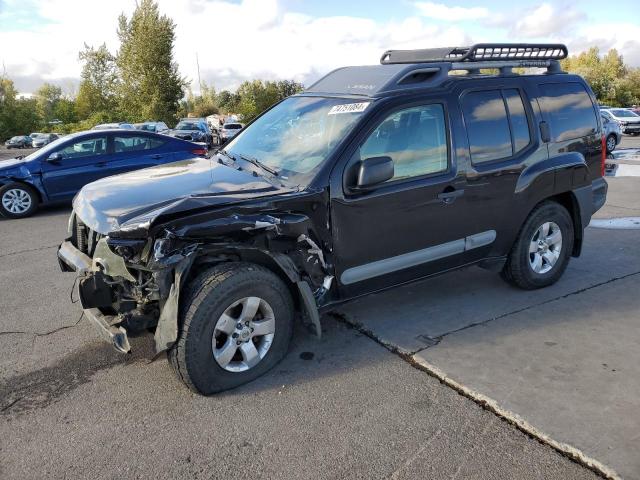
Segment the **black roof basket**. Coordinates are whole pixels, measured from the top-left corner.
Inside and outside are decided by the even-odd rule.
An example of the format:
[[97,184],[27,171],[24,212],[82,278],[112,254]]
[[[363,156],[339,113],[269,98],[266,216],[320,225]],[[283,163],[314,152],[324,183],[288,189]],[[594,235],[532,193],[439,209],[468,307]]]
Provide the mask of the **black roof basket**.
[[483,43],[467,47],[453,47],[411,50],[388,50],[381,56],[380,64],[404,64],[450,62],[463,63],[500,61],[498,62],[517,61],[517,66],[539,66],[535,61],[558,60],[565,59],[569,53],[565,44]]

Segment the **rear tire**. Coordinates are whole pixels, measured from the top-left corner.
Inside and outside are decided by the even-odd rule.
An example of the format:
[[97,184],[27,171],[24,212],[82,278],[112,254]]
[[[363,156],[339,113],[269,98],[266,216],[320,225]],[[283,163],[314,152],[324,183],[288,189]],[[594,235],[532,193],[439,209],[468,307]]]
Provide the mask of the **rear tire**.
[[574,231],[572,218],[566,209],[561,205],[552,201],[545,201],[536,207],[531,213],[525,222],[508,256],[507,262],[501,274],[502,278],[509,283],[520,288],[529,290],[541,288],[554,284],[563,274],[568,264],[573,247],[574,239]]
[[[266,268],[251,263],[225,263],[204,271],[189,283],[182,293],[180,317],[181,329],[178,340],[168,352],[168,359],[179,379],[193,391],[207,395],[234,388],[251,381],[265,373],[277,364],[287,354],[293,330],[294,306],[289,290],[280,278]],[[252,315],[249,321],[247,315]]]
[[14,182],[0,187],[0,214],[5,217],[14,219],[23,218],[33,215],[37,211],[38,207],[39,198],[34,188],[24,184]]

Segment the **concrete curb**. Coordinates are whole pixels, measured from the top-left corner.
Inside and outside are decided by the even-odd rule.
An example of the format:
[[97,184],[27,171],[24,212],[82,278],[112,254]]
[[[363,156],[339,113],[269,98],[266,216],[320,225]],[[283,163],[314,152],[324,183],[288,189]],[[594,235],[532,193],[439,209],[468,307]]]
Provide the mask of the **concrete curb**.
[[417,355],[412,355],[409,361],[416,367],[424,371],[459,393],[513,425],[521,431],[542,443],[552,448],[562,455],[591,470],[602,477],[612,480],[621,480],[621,478],[613,469],[590,457],[580,450],[568,444],[557,441],[535,427],[515,413],[503,408],[493,399],[471,389],[451,378],[438,368]]

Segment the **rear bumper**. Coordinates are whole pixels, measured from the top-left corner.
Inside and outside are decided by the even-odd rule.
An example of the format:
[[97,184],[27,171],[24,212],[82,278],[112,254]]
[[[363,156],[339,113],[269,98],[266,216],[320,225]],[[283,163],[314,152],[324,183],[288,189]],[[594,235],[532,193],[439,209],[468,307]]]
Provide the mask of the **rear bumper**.
[[[122,327],[116,325],[120,319],[116,316],[112,316],[104,315],[98,308],[88,308],[83,310],[84,314],[96,327],[101,338],[113,345],[116,350],[122,353],[126,353],[130,351],[130,347],[126,330]],[[62,271],[69,272],[76,272],[80,275],[87,275],[90,271],[92,264],[91,259],[85,254],[79,250],[67,239],[60,246],[57,253],[59,263]]]
[[591,213],[592,214],[598,211],[605,204],[608,189],[608,185],[604,177],[600,177],[600,178],[592,182],[591,191],[592,189],[592,201],[593,209]]

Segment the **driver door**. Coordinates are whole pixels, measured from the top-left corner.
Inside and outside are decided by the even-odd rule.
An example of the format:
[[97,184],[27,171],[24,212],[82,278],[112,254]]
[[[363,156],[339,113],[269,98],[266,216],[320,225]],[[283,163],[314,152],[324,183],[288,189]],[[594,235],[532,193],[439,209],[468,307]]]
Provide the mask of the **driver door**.
[[84,185],[108,175],[106,171],[109,159],[108,140],[108,134],[95,135],[73,141],[62,146],[52,154],[60,154],[60,158],[54,160],[42,159],[42,175],[44,187],[51,201],[63,201],[70,200]]
[[[343,171],[338,172],[341,178],[342,188],[335,188],[337,182],[332,181],[331,215],[334,252],[336,259],[336,275],[342,295],[349,297],[381,289],[464,264],[467,258],[466,247],[471,240],[466,239],[475,234],[464,196],[466,184],[464,174],[459,176],[446,105],[443,101],[399,107],[389,112],[373,123],[369,134],[359,144]],[[381,156],[391,157],[394,163],[394,177],[363,191],[351,189],[355,180],[354,170],[364,159]],[[479,243],[486,240],[478,237]]]

